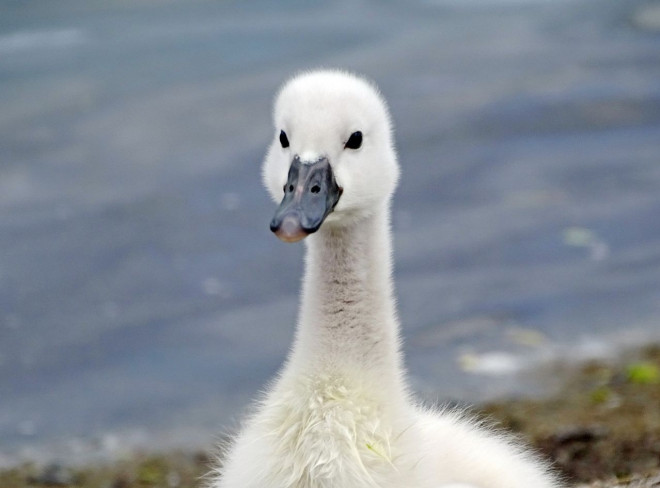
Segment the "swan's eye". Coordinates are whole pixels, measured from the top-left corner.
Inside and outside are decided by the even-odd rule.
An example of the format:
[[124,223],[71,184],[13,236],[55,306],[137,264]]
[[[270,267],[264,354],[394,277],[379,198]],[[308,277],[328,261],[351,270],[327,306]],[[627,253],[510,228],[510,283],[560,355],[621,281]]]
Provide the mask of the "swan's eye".
[[363,138],[362,133],[361,131],[357,131],[353,133],[352,133],[345,145],[345,148],[352,149],[357,149],[361,147]]
[[282,148],[288,148],[290,144],[286,134],[282,129],[279,136],[279,140],[281,144]]

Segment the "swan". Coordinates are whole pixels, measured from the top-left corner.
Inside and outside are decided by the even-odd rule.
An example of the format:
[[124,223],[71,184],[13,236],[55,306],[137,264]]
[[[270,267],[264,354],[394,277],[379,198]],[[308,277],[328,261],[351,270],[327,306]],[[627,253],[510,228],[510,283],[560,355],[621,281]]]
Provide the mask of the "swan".
[[390,203],[399,175],[388,108],[375,85],[359,76],[342,71],[322,70],[297,74],[282,87],[274,102],[274,136],[263,163],[263,182],[278,206],[269,227],[285,243],[305,239],[307,249],[300,310],[294,342],[285,364],[230,444],[213,476],[212,488],[328,488],[387,487],[556,488],[559,484],[547,465],[511,438],[453,410],[435,411],[421,407],[413,400],[407,385],[400,347],[398,319],[393,296]]

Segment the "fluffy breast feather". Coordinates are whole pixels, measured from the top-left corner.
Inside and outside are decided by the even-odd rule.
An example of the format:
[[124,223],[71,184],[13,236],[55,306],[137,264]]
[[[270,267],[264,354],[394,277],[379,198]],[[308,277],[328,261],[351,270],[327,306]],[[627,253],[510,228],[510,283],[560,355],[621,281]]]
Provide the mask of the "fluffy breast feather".
[[277,390],[266,402],[255,426],[263,435],[261,441],[269,446],[271,454],[268,464],[268,486],[298,488],[355,487],[383,486],[380,480],[396,478],[398,453],[393,447],[393,432],[389,412],[385,411],[372,384],[368,385],[341,375],[324,374],[316,377],[297,378],[295,382]]

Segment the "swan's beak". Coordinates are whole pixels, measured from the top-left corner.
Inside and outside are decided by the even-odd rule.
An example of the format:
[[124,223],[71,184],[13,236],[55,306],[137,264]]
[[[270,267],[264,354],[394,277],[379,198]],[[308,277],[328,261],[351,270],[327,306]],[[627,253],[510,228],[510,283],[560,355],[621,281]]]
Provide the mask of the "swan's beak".
[[270,224],[270,229],[284,242],[295,242],[318,230],[328,214],[332,212],[342,194],[342,188],[337,185],[332,169],[326,157],[312,163],[302,162],[299,157],[295,156],[289,170],[287,182],[284,189],[284,197]]

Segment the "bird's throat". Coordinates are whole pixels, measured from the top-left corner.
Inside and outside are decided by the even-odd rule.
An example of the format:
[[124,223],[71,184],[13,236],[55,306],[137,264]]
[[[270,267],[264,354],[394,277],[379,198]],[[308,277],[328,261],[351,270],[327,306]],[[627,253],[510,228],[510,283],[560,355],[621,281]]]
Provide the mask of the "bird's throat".
[[349,368],[367,373],[399,375],[398,326],[394,304],[391,276],[391,241],[388,217],[388,209],[384,206],[382,210],[360,221],[345,225],[323,225],[317,234],[307,237],[307,253],[301,306],[296,341],[291,361],[302,361],[306,369],[326,371],[330,368]]

